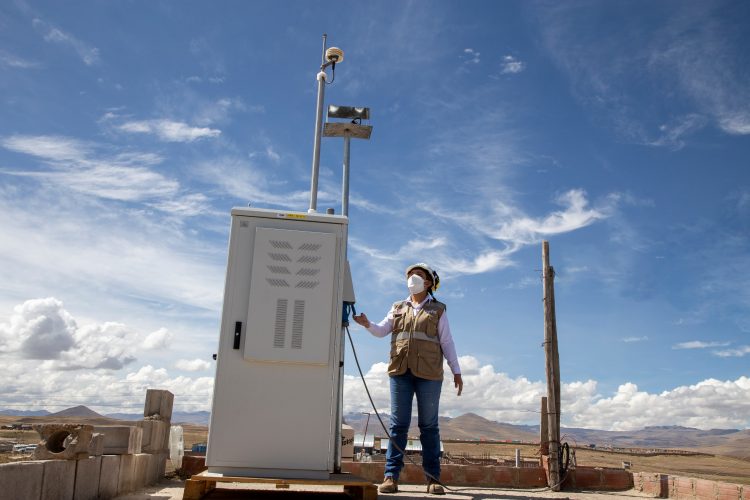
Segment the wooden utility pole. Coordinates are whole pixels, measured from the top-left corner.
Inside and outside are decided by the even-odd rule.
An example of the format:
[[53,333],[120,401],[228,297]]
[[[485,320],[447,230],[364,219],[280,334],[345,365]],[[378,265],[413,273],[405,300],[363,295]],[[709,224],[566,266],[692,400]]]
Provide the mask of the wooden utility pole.
[[558,458],[558,452],[560,444],[560,385],[559,362],[555,313],[554,288],[554,270],[549,264],[549,241],[543,241],[542,253],[543,261],[543,294],[544,316],[544,340],[546,367],[547,389],[548,441],[549,449],[549,458],[548,462],[549,470],[548,484],[552,491],[559,491],[561,482]]
[[540,454],[542,457],[549,456],[549,434],[548,421],[547,396],[541,397],[540,422]]

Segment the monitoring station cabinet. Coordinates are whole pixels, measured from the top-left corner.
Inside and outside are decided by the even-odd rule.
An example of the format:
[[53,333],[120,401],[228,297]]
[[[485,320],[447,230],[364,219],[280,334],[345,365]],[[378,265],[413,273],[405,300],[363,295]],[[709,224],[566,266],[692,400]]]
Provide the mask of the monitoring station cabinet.
[[209,473],[262,477],[323,478],[333,471],[338,454],[340,419],[339,413],[342,310],[344,283],[347,278],[346,250],[348,217],[328,214],[285,212],[264,209],[234,208],[232,213],[226,282],[206,462]]

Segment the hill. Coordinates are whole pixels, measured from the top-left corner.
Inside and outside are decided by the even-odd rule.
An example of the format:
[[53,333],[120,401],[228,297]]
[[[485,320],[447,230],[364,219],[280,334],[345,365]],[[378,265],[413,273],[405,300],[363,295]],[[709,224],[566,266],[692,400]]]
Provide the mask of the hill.
[[[517,440],[533,442],[539,442],[539,433],[538,426],[518,425],[497,422],[489,420],[473,413],[469,413],[453,418],[440,416],[439,421],[441,438],[446,439],[469,440]],[[368,424],[366,414],[347,414],[345,418],[346,423],[352,426],[356,433],[363,433],[367,424],[367,433],[382,436],[386,435],[375,415],[371,415]],[[417,421],[417,417],[413,417],[408,435],[419,436],[419,431]],[[390,416],[386,414],[381,414],[383,421],[387,427]]]
[[85,406],[80,405],[73,407],[54,413],[48,415],[51,417],[73,417],[96,418],[104,418],[104,416],[92,410]]

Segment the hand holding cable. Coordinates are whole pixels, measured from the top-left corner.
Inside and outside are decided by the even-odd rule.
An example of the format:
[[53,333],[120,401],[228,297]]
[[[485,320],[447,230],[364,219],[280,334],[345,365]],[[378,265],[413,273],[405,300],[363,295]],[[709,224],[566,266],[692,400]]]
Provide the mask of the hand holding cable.
[[371,324],[369,320],[365,314],[361,313],[360,315],[354,315],[353,318],[355,322],[362,326],[366,328],[369,328]]

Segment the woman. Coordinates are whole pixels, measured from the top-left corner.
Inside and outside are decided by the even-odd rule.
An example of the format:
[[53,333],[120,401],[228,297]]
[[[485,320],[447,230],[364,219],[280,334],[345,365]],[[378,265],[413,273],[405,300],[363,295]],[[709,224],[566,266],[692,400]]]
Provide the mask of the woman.
[[418,418],[422,448],[423,468],[428,482],[427,492],[433,494],[444,494],[444,489],[436,481],[440,476],[440,440],[438,424],[439,401],[443,377],[443,357],[445,357],[452,372],[457,395],[461,395],[463,384],[461,374],[444,304],[435,299],[434,294],[439,285],[439,276],[427,264],[417,263],[406,268],[407,285],[410,295],[407,299],[394,303],[387,315],[379,324],[371,323],[364,313],[354,317],[355,321],[375,336],[382,337],[391,334],[390,362],[388,368],[390,379],[391,401],[390,438],[386,457],[385,478],[378,490],[382,493],[393,493],[398,491],[398,478],[404,463],[402,450],[406,447],[413,397],[417,396]]

